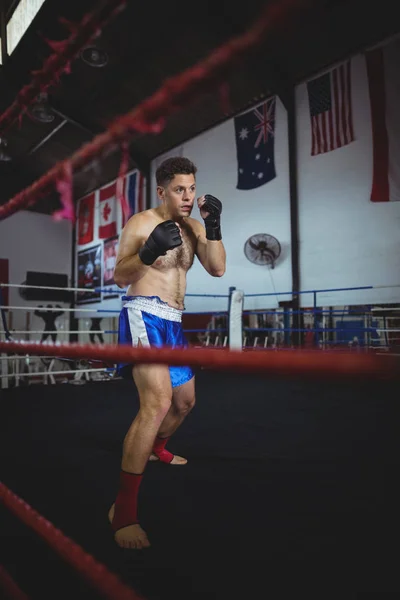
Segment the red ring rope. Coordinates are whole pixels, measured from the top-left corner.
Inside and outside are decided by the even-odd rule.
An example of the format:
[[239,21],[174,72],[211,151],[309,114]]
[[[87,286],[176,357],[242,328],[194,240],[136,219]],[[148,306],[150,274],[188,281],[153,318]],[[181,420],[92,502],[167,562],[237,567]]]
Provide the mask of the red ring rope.
[[34,73],[33,81],[21,89],[16,98],[9,108],[0,115],[0,137],[4,134],[18,118],[19,119],[39,93],[49,88],[51,84],[57,81],[64,71],[68,72],[70,62],[85,45],[95,38],[108,22],[125,8],[127,0],[104,0],[92,12],[87,14],[79,25],[68,24],[71,34],[68,40],[60,42],[47,42],[55,51],[45,62],[42,69]]
[[1,564],[0,567],[0,590],[3,589],[6,594],[6,598],[14,600],[29,600],[29,598],[18,586],[9,574]]
[[50,522],[43,517],[30,506],[0,482],[0,500],[22,521],[42,537],[56,552],[79,572],[101,595],[110,600],[144,600],[136,592],[122,583],[118,577],[107,570],[105,566],[98,562],[90,555],[85,552],[81,547],[66,536]]
[[376,355],[322,350],[293,350],[293,352],[244,352],[219,349],[201,349],[187,348],[183,349],[134,347],[123,345],[62,344],[44,344],[25,342],[0,342],[0,352],[39,355],[51,355],[69,358],[82,358],[95,359],[112,363],[146,363],[176,365],[189,365],[217,370],[264,374],[270,376],[303,377],[314,378],[318,376],[352,378],[362,376],[364,380],[381,378],[393,380],[400,379],[399,360],[394,356],[381,357]]
[[262,43],[267,34],[283,25],[287,19],[289,9],[301,9],[304,4],[310,4],[312,0],[277,0],[273,5],[269,4],[252,27],[242,35],[235,38],[192,67],[169,79],[150,97],[126,114],[117,118],[105,132],[97,136],[66,160],[58,163],[43,176],[31,185],[17,194],[0,208],[0,221],[13,214],[22,208],[33,204],[47,194],[64,172],[66,163],[70,162],[73,170],[81,168],[105,151],[111,152],[117,145],[130,140],[135,132],[158,133],[163,126],[165,118],[184,105],[198,98],[199,93],[204,93],[211,88],[232,69],[236,62]]

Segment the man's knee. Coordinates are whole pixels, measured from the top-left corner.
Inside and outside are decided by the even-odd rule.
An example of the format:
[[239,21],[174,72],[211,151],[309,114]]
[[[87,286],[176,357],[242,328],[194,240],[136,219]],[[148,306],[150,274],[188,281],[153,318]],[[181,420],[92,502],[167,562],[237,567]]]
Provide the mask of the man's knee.
[[152,392],[141,395],[140,400],[140,411],[143,417],[153,420],[154,419],[163,419],[168,412],[170,408],[172,399],[170,394],[166,393],[156,393]]
[[189,413],[193,408],[195,404],[195,396],[194,391],[193,393],[182,395],[174,400],[174,407],[181,415],[185,415]]

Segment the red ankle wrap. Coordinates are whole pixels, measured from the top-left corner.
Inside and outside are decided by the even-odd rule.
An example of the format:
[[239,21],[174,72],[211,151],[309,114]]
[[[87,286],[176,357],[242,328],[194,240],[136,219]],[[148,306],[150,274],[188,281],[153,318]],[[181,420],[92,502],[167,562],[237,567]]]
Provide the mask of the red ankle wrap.
[[112,523],[112,527],[114,531],[130,525],[138,523],[137,516],[138,492],[143,475],[126,472],[121,470],[120,477],[120,485],[117,497],[115,503],[115,513]]
[[157,436],[154,443],[153,449],[153,453],[158,457],[161,462],[166,463],[171,463],[174,457],[172,453],[165,449],[166,444],[170,438],[162,438]]

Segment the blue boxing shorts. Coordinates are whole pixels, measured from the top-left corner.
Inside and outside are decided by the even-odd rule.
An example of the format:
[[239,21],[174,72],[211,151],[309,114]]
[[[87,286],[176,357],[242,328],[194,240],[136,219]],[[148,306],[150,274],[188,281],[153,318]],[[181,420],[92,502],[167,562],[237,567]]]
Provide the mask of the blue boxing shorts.
[[[120,313],[118,335],[118,344],[125,345],[138,346],[138,339],[143,347],[160,347],[167,346],[177,348],[183,348],[189,346],[185,338],[182,327],[182,311],[168,305],[157,296],[123,296],[122,299],[125,303]],[[180,386],[193,378],[194,373],[189,366],[169,366],[170,376],[172,387]],[[132,364],[120,363],[117,366],[117,374],[125,378],[132,376]]]

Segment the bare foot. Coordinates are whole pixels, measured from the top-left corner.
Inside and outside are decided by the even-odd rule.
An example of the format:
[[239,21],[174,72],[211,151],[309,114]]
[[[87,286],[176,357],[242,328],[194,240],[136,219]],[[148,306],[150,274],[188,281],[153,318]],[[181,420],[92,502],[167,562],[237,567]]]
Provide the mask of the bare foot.
[[[114,533],[114,537],[116,542],[120,547],[130,549],[141,549],[150,547],[150,543],[144,530],[140,526],[139,524],[134,524],[120,529]],[[112,523],[114,517],[115,505],[113,504],[108,514],[109,521]]]
[[[166,464],[179,465],[183,465],[187,464],[188,460],[183,457],[176,455],[175,455],[170,463],[164,463]],[[160,459],[153,453],[149,456],[149,461],[159,461]]]

